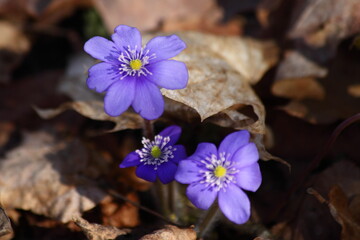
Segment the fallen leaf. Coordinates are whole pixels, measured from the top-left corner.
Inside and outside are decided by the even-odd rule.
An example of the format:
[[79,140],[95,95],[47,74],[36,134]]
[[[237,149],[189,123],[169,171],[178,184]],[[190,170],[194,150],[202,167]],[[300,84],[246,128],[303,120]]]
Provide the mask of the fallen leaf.
[[3,240],[12,239],[13,235],[13,230],[11,226],[11,223],[9,218],[5,212],[4,209],[0,207],[0,239]]
[[354,218],[359,212],[355,213],[350,211],[347,198],[345,194],[341,188],[337,185],[330,190],[329,195],[329,205],[330,211],[333,216],[338,223],[342,226],[342,230],[341,239],[344,240],[355,240],[360,239],[360,222],[356,222]]
[[97,9],[102,17],[109,32],[112,32],[113,30],[119,23],[132,26],[136,26],[141,30],[159,30],[159,26],[164,30],[170,30],[170,31],[182,29],[182,30],[197,29],[212,28],[208,25],[216,25],[222,19],[222,12],[221,10],[214,0],[197,0],[199,1],[185,0],[172,1],[170,0],[152,0],[154,1],[140,0],[131,2],[124,0],[117,0],[113,1],[93,1]]
[[273,94],[277,96],[289,98],[294,99],[304,99],[308,98],[322,100],[325,96],[325,91],[324,89],[315,78],[324,78],[327,74],[327,70],[324,68],[317,65],[317,64],[306,58],[301,54],[295,51],[288,51],[285,55],[285,57],[279,65],[275,78],[275,81],[271,89]]
[[143,236],[140,240],[165,240],[163,239],[170,240],[196,240],[196,233],[193,228],[191,228],[181,229],[175,226],[170,225],[166,225],[164,229],[161,229],[154,232],[154,233]]
[[97,224],[92,224],[80,217],[73,217],[73,221],[79,226],[89,240],[111,240],[115,239],[119,236],[121,236],[129,233],[131,231],[128,229],[119,229],[115,227],[111,226],[104,226]]
[[[202,121],[210,117],[215,116],[214,122],[222,126],[246,129],[253,133],[264,134],[264,121],[265,111],[263,105],[250,86],[250,83],[256,83],[270,66],[271,66],[277,61],[276,48],[270,42],[263,43],[248,39],[244,39],[233,37],[219,37],[212,35],[191,32],[177,33],[187,44],[187,48],[182,54],[178,55],[175,59],[186,63],[189,70],[189,81],[188,86],[184,89],[174,91],[162,89],[162,93],[167,97],[175,101],[180,102],[196,110],[200,116]],[[241,111],[245,106],[251,106],[252,112],[249,116]],[[215,114],[222,114],[220,118],[216,118]],[[227,116],[227,121],[223,120],[223,116]],[[265,54],[266,48],[270,52]]]
[[289,36],[294,39],[302,38],[309,46],[317,48],[324,47],[329,51],[334,52],[340,41],[345,38],[360,31],[360,2],[356,0],[346,0],[342,1],[332,0],[317,0],[313,1],[297,1],[297,10],[302,9],[295,21],[289,32]]
[[37,214],[44,215],[65,222],[70,221],[73,214],[79,214],[92,208],[106,196],[104,192],[96,186],[96,182],[87,177],[87,171],[93,178],[95,173],[99,174],[97,166],[92,166],[89,161],[89,157],[85,148],[80,141],[57,141],[54,136],[45,132],[36,132],[34,133],[25,133],[22,145],[6,153],[5,158],[0,160],[0,194],[3,205],[7,208],[16,208],[25,210],[29,210]]
[[34,106],[34,108],[39,115],[40,116],[45,119],[49,119],[54,117],[58,115],[67,110],[74,110],[84,116],[94,120],[109,121],[114,122],[115,126],[110,130],[105,131],[107,132],[113,132],[122,130],[127,129],[137,129],[143,127],[144,120],[137,114],[130,112],[125,112],[121,115],[117,117],[112,117],[108,115],[104,112],[104,107],[102,102],[98,101],[90,101],[86,102],[77,101],[73,102],[68,102],[61,105],[55,109],[40,109]]

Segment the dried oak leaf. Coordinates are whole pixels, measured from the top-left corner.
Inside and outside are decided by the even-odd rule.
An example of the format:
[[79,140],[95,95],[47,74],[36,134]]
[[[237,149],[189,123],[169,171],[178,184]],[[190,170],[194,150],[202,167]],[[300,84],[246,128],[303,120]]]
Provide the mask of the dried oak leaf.
[[143,236],[140,240],[164,240],[162,239],[171,240],[196,240],[196,233],[193,228],[191,228],[181,229],[175,226],[170,225],[166,225],[164,229],[161,229],[154,232],[154,233]]
[[[189,81],[188,86],[184,89],[174,91],[162,89],[164,95],[172,100],[182,103],[187,107],[191,107],[199,114],[202,121],[210,117],[214,117],[213,122],[225,127],[248,129],[250,132],[264,134],[265,123],[264,125],[265,110],[263,105],[260,100],[251,88],[250,83],[256,83],[262,76],[277,60],[277,48],[270,42],[259,42],[254,40],[235,37],[220,37],[212,35],[193,32],[179,32],[178,34],[187,44],[187,49],[174,59],[185,62],[189,71]],[[252,109],[252,117],[240,111],[249,105]],[[214,116],[221,113],[220,117]]]
[[106,196],[104,192],[96,186],[96,183],[87,176],[87,172],[93,177],[96,170],[91,166],[89,157],[85,148],[80,141],[57,141],[54,136],[44,132],[36,132],[34,133],[25,133],[22,145],[7,153],[4,159],[0,159],[0,198],[3,204],[8,208],[17,208],[27,210],[59,220],[63,222],[67,222],[71,220],[73,214],[79,214],[92,208]]
[[104,226],[97,224],[92,224],[80,217],[73,217],[73,221],[79,226],[89,240],[110,240],[115,239],[119,236],[124,235],[130,232],[130,230],[128,229],[119,229],[115,227],[111,226]]

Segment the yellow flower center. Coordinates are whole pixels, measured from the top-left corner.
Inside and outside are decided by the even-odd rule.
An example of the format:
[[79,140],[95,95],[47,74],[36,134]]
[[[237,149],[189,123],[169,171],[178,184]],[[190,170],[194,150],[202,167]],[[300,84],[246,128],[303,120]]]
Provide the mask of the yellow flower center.
[[131,69],[136,70],[137,70],[141,69],[142,65],[142,61],[138,59],[134,59],[136,60],[132,60],[131,59],[130,64]]
[[158,158],[160,157],[162,153],[160,148],[157,146],[153,146],[151,150],[151,154],[154,158]]
[[219,178],[225,176],[227,171],[226,168],[225,168],[222,166],[217,166],[215,170],[214,171],[215,176]]

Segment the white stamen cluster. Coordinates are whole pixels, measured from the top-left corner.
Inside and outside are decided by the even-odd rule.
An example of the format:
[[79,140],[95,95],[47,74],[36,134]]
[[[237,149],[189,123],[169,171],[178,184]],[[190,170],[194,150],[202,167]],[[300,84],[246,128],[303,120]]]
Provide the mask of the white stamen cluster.
[[[146,66],[149,62],[152,59],[156,58],[156,57],[155,53],[149,55],[149,50],[145,51],[142,47],[138,50],[136,45],[134,49],[131,49],[130,45],[124,51],[123,50],[118,58],[118,59],[121,63],[119,69],[121,74],[123,74],[124,75],[120,78],[122,79],[126,77],[127,76],[133,76],[137,75],[138,77],[141,75],[147,76],[148,74],[151,75],[153,74],[151,72],[147,70]],[[130,62],[134,60],[140,60],[141,62],[141,68],[139,69],[132,69],[130,65]]]
[[[158,166],[159,166],[163,163],[169,161],[169,159],[174,158],[173,152],[177,149],[172,146],[166,146],[166,144],[170,141],[170,137],[164,137],[160,135],[156,135],[158,136],[155,136],[155,140],[151,141],[148,139],[143,137],[142,142],[142,143],[144,147],[140,150],[136,150],[136,153],[141,157],[140,162],[143,162],[145,166],[146,165],[154,165],[154,170],[157,170]],[[158,146],[161,152],[161,153],[159,157],[154,157],[151,152],[154,147]]]
[[[228,160],[229,156],[229,155],[224,152],[219,154],[219,158],[214,154],[213,154],[209,157],[204,158],[206,159],[201,161],[201,163],[203,163],[206,170],[201,170],[198,172],[202,175],[203,179],[201,182],[209,187],[213,187],[217,191],[221,190],[222,188],[225,192],[229,183],[234,183],[236,182],[235,175],[239,170],[234,166],[233,162],[232,162]],[[226,169],[226,171],[225,175],[221,177],[217,177],[215,174],[215,171],[218,166],[220,166]]]

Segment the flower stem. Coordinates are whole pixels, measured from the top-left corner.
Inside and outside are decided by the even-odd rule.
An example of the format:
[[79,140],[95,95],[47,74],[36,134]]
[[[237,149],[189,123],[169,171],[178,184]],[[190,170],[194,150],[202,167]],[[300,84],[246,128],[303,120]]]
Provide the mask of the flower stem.
[[150,120],[144,119],[144,136],[149,139],[154,139],[154,133],[153,126]]
[[168,190],[166,186],[158,180],[155,183],[156,192],[160,201],[160,207],[162,210],[163,214],[167,217],[169,216],[169,212],[170,212],[167,199],[168,192],[166,191]]
[[213,225],[213,224],[216,219],[219,212],[218,204],[217,203],[213,203],[212,205],[207,211],[205,215],[202,219],[200,223],[195,227],[195,229],[198,233],[198,237],[200,238],[204,237],[206,233],[210,230]]

